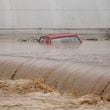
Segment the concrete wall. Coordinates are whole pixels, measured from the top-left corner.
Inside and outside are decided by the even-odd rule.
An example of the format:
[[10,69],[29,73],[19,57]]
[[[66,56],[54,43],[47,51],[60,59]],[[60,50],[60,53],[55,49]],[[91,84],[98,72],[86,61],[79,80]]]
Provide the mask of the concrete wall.
[[110,8],[109,3],[110,5],[110,0],[0,0],[0,28],[109,28],[110,26]]
[[[89,31],[88,30],[88,28],[93,28],[97,29],[102,28],[110,28],[110,8],[109,3],[110,5],[110,0],[0,0],[0,33],[2,34],[8,32],[15,32],[15,29],[19,31],[16,32],[21,32],[22,29],[24,33],[24,31],[27,32],[31,31],[29,30],[34,30],[35,33],[37,29],[38,32],[41,32],[41,30],[45,31],[49,30],[49,32],[53,32],[51,31],[53,28],[54,32],[58,32],[62,30],[65,32],[65,29],[68,33],[68,30],[80,29],[80,30],[84,29],[84,31],[84,33]],[[97,32],[101,32],[99,29]],[[87,31],[85,31],[86,30],[87,28]]]

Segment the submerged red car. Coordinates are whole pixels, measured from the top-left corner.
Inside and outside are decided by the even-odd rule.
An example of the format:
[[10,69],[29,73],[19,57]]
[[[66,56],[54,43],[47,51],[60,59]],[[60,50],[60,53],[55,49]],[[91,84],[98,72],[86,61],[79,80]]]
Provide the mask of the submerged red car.
[[62,34],[49,34],[45,36],[40,37],[39,41],[38,39],[39,43],[48,44],[46,45],[57,44],[63,44],[61,43],[65,44],[69,44],[82,43],[81,39],[79,38],[77,34],[63,33],[65,34],[60,33]]

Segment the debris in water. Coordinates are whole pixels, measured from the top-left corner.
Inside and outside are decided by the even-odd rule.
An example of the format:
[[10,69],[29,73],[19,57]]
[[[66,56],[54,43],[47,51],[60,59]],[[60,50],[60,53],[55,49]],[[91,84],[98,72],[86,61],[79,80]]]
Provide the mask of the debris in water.
[[92,105],[96,105],[100,100],[101,102],[101,98],[98,96],[92,94],[90,95],[85,95],[79,98],[78,99],[79,104],[81,105],[85,104]]
[[35,80],[0,80],[0,89],[8,92],[13,92],[22,93],[26,93],[36,91],[42,91],[46,93],[49,92],[51,92],[56,91],[54,89],[50,87],[46,84],[44,83],[42,79],[39,79]]

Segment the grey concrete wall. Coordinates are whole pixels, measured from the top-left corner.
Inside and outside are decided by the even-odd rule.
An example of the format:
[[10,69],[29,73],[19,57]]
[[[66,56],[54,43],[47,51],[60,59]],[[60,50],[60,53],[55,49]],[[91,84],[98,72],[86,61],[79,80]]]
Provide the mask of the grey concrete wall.
[[0,34],[23,34],[36,35],[36,33],[44,33],[73,32],[80,34],[87,35],[95,35],[93,34],[104,36],[108,34],[110,26],[110,10],[109,3],[110,5],[110,0],[62,0],[0,0]]
[[78,0],[0,0],[0,28],[109,28],[110,26],[110,10],[109,3],[110,5],[110,0],[82,0],[84,1]]

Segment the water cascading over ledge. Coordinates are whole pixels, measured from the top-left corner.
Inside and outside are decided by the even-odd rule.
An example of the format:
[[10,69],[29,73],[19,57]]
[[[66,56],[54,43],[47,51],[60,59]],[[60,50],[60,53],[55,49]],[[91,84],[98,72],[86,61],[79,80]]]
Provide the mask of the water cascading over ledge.
[[88,94],[94,94],[99,95],[103,97],[106,97],[108,101],[110,98],[110,69],[107,67],[103,67],[88,65],[84,64],[67,62],[67,63],[55,61],[37,60],[29,58],[10,57],[0,57],[0,79],[13,79],[11,80],[18,79],[30,79],[34,80],[39,79],[44,79],[44,82],[50,86],[61,92],[66,93],[71,93],[77,96],[80,96]]

